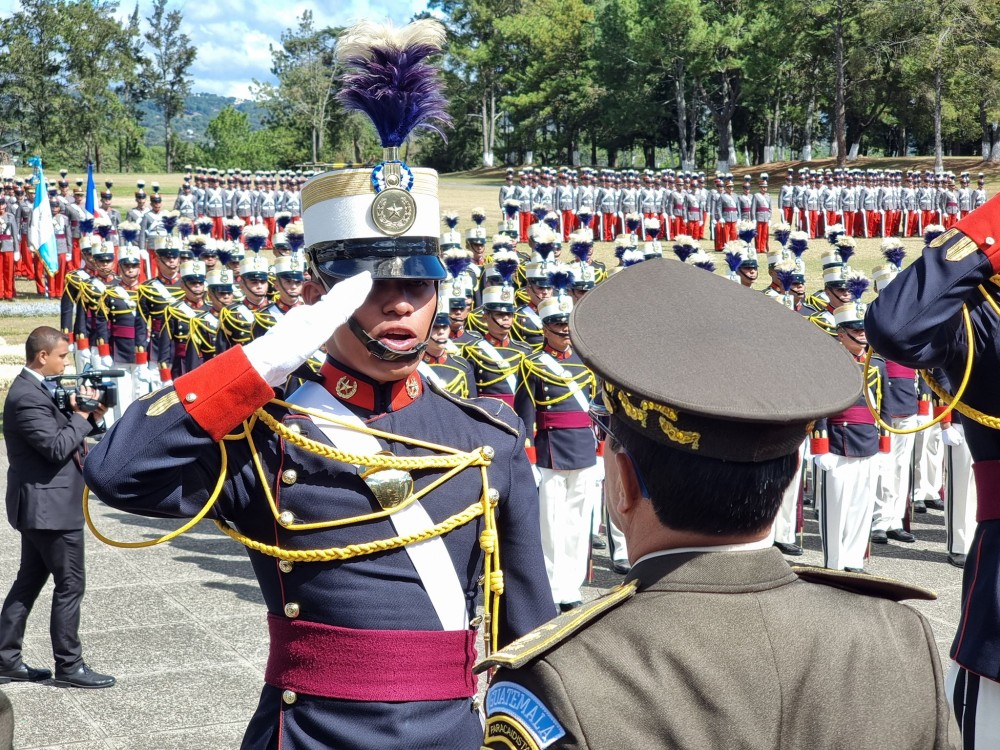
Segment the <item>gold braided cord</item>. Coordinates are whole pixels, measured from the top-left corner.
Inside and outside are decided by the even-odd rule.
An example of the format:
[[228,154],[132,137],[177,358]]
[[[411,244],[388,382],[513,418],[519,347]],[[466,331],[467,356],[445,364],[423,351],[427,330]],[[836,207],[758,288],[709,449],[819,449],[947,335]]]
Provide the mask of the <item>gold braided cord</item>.
[[[945,420],[955,408],[962,414],[988,426],[992,426],[967,412],[973,412],[986,419],[997,419],[983,414],[962,403],[961,399],[969,383],[974,356],[972,323],[967,306],[963,304],[962,309],[967,341],[967,353],[965,370],[961,384],[954,398],[940,387],[928,370],[920,370],[919,373],[932,389],[948,405],[941,413],[925,424],[911,428],[897,429],[886,423],[871,403],[867,387],[864,388],[865,403],[876,422],[881,428],[892,434],[913,434],[929,428]],[[869,348],[864,360],[864,382],[868,382],[872,349]],[[1000,419],[996,422],[1000,426]]]
[[473,520],[483,514],[483,505],[481,501],[476,501],[462,511],[426,530],[402,536],[351,545],[321,549],[288,549],[250,539],[224,522],[216,520],[216,524],[223,533],[247,547],[267,556],[294,562],[324,562],[345,560],[395,549],[443,535]]
[[90,515],[89,504],[90,488],[85,485],[83,497],[83,512],[86,524],[95,537],[107,545],[120,548],[142,548],[151,547],[171,540],[188,531],[203,519],[215,504],[222,490],[227,474],[227,452],[224,442],[218,442],[220,450],[220,472],[215,486],[209,498],[199,513],[179,528],[156,539],[137,542],[124,542],[113,540],[105,536],[96,528]]

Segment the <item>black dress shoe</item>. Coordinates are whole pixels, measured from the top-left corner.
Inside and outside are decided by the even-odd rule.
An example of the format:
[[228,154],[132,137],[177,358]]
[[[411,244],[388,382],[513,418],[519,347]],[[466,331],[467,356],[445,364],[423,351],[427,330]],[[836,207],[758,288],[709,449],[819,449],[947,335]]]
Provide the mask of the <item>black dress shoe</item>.
[[930,509],[942,511],[944,510],[944,501],[937,499],[929,499],[924,501],[925,507]]
[[78,669],[72,672],[61,674],[57,672],[54,678],[54,685],[62,686],[95,689],[112,687],[116,682],[114,677],[96,672],[89,668],[86,664],[82,664]]
[[582,602],[578,601],[574,601],[576,602],[560,603],[558,605],[560,613],[564,613],[581,606]]
[[871,542],[877,544],[888,544],[888,539],[887,532],[880,530],[873,530],[871,536]]
[[592,535],[592,548],[602,550],[607,548],[607,544],[603,538],[599,535],[594,534],[596,535]]
[[843,571],[858,574],[865,574],[865,570],[863,568],[859,568],[845,567]]
[[783,543],[775,541],[774,546],[780,550],[784,555],[793,556],[800,556],[804,554],[803,550],[799,545],[788,543]]
[[966,555],[958,553],[948,553],[947,557],[948,563],[958,568],[964,568],[966,561]]
[[52,677],[52,672],[48,669],[33,668],[22,662],[19,667],[12,669],[0,669],[0,684],[13,681],[16,682],[37,682],[47,680]]
[[912,543],[916,541],[914,536],[912,533],[908,532],[901,528],[896,529],[890,529],[886,534],[888,538],[897,541],[907,543]]
[[631,565],[626,561],[613,561],[612,565],[614,572],[621,575],[625,575],[629,573],[631,569]]
[[927,513],[927,506],[924,501],[920,500],[912,502],[912,509],[914,513]]

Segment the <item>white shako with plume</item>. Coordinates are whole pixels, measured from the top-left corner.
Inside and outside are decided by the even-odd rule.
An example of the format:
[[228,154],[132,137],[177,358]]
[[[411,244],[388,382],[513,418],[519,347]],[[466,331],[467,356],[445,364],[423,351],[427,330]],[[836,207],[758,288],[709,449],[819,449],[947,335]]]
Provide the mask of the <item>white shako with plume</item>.
[[[446,36],[442,24],[427,18],[398,29],[365,21],[347,30],[338,43],[337,56],[344,73],[338,99],[346,109],[364,112],[375,126],[383,149],[383,160],[372,169],[342,169],[323,173],[308,180],[302,187],[302,209],[305,251],[315,278],[329,288],[340,280],[368,270],[374,280],[399,279],[445,280],[448,275],[439,256],[437,174],[434,170],[410,167],[400,159],[400,148],[412,132],[425,128],[438,133],[450,121],[436,70],[427,60],[440,52]],[[412,360],[422,355],[426,342],[402,352],[390,349],[371,337],[352,315],[347,325],[373,356],[385,360]]]

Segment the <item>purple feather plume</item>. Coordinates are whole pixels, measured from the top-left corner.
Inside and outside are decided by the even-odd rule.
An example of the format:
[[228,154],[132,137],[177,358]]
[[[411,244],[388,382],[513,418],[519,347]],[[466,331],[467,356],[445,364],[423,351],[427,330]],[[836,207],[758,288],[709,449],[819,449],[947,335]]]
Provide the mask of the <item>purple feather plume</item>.
[[242,233],[243,223],[239,222],[240,223],[234,223],[226,224],[225,228],[229,239],[235,241],[239,239]]
[[207,244],[207,240],[204,236],[198,235],[199,236],[194,236],[189,239],[187,245],[188,247],[196,258],[200,258]]
[[94,225],[94,218],[85,218],[80,220],[79,224],[79,228],[81,235],[84,235],[93,233]]
[[508,220],[514,219],[518,214],[520,210],[520,203],[512,198],[504,202],[504,211]]
[[162,216],[162,224],[168,235],[171,234],[177,223],[178,216],[170,213],[164,213]]
[[110,223],[104,223],[95,226],[96,231],[103,240],[107,240],[110,234],[113,227]]
[[133,228],[121,226],[120,225],[119,230],[123,240],[128,244],[134,244],[138,238],[139,232],[138,228]]
[[559,231],[559,216],[549,211],[545,216],[543,220],[545,224],[549,226],[553,231]]
[[774,231],[775,238],[783,248],[787,245],[791,232],[791,228],[787,229],[777,228]]
[[796,258],[800,258],[808,248],[808,239],[802,239],[800,238],[791,240],[790,249],[791,251]]
[[584,241],[573,241],[570,245],[570,252],[581,262],[585,262],[590,258],[593,247],[593,243]]
[[838,251],[844,264],[846,265],[856,252],[856,248],[848,244],[837,245]]
[[512,258],[498,258],[494,255],[494,269],[500,276],[506,285],[510,285],[519,266],[519,262],[515,254],[511,252]]
[[577,216],[581,227],[588,227],[592,219],[593,219],[594,213],[588,209],[581,209],[577,212]]
[[775,267],[775,275],[785,293],[788,293],[794,282],[794,278],[796,274],[796,269],[793,268],[789,269]]
[[855,301],[860,301],[862,297],[868,290],[870,283],[868,279],[861,274],[848,276],[845,285],[847,289],[852,295]]
[[541,222],[544,218],[548,211],[545,207],[540,206],[533,209],[532,212],[537,221]]
[[245,236],[245,241],[247,248],[256,253],[260,252],[266,244],[268,239],[266,235],[249,234]]
[[906,249],[900,246],[887,249],[883,254],[887,261],[898,269],[902,269],[902,262],[906,255]]
[[178,233],[181,238],[187,238],[192,234],[194,227],[192,221],[189,219],[180,219],[177,225]]
[[679,243],[675,243],[672,248],[677,257],[683,262],[687,261],[688,257],[694,253],[697,249],[696,247],[690,245]]
[[291,221],[292,218],[290,213],[286,212],[279,212],[275,217],[276,225],[280,231],[284,231],[284,230]]
[[744,257],[742,253],[737,251],[725,251],[725,260],[730,271],[736,273],[742,265]]
[[925,229],[924,234],[924,242],[928,245],[943,233],[944,227],[940,225],[933,225]]
[[465,253],[445,253],[443,259],[445,265],[452,277],[457,278],[464,273],[471,263],[472,259],[471,254]]
[[752,243],[756,237],[757,232],[755,226],[737,230],[739,239],[746,243]]
[[697,260],[692,264],[697,267],[710,272],[714,272],[716,267],[713,261],[706,256],[704,259]]
[[563,292],[571,288],[574,280],[574,276],[568,268],[562,267],[548,273],[548,277],[550,282],[556,291],[556,294]]
[[641,218],[632,216],[627,216],[625,221],[627,229],[629,233],[635,233],[638,229],[641,223]]
[[219,250],[218,255],[219,261],[224,265],[228,265],[232,260],[232,256],[230,252],[225,250]]
[[556,242],[535,242],[534,249],[541,257],[543,261],[548,262],[555,250]]
[[199,234],[204,235],[210,235],[213,227],[213,220],[209,217],[202,217],[197,219],[196,224]]
[[658,226],[652,225],[647,224],[646,229],[646,233],[652,241],[656,241],[661,234],[662,229]]
[[365,113],[374,124],[384,148],[400,147],[413,131],[420,129],[432,130],[443,136],[442,128],[451,122],[436,69],[427,59],[440,52],[444,39],[444,30],[438,22],[428,19],[396,31],[366,23],[359,24],[346,32],[339,43],[338,57],[346,71],[337,98],[346,109]]
[[629,245],[623,244],[621,245],[616,245],[614,253],[616,257],[620,262],[623,261],[624,254],[632,248]]
[[286,233],[286,240],[292,252],[298,252],[304,246],[304,234],[294,232]]

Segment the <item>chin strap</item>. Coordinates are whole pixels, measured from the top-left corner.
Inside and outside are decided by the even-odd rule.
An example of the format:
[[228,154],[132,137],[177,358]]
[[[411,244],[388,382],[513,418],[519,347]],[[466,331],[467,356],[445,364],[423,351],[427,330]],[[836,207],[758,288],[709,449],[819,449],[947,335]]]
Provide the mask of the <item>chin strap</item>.
[[863,349],[869,349],[867,342],[863,342],[851,334],[848,329],[844,328],[843,331],[845,335],[855,343],[863,347]]
[[398,351],[389,348],[370,336],[361,326],[353,315],[346,321],[349,328],[359,340],[363,343],[370,354],[379,359],[386,361],[407,361],[419,358],[427,348],[426,341],[406,351]]

